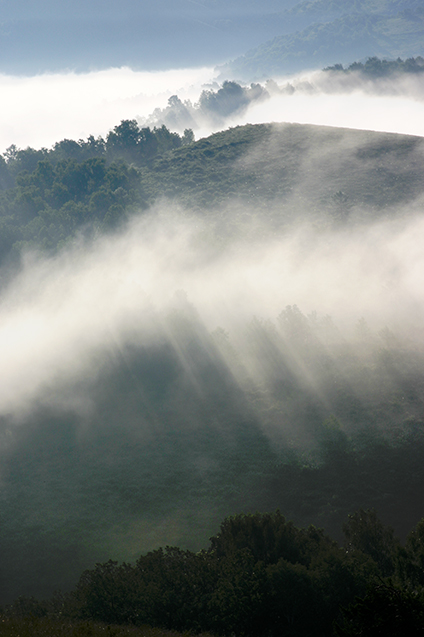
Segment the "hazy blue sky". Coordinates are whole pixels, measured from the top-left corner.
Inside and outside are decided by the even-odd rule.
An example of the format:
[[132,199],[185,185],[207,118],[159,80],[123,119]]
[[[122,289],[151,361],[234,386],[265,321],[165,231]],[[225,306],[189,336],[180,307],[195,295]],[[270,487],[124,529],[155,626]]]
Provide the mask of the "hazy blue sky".
[[1,0],[0,5],[0,72],[24,74],[69,69],[81,71],[126,65],[145,70],[186,67],[196,65],[220,63],[280,33],[281,27],[275,24],[272,14],[296,3],[291,0],[269,0],[249,2],[212,0],[68,0]]

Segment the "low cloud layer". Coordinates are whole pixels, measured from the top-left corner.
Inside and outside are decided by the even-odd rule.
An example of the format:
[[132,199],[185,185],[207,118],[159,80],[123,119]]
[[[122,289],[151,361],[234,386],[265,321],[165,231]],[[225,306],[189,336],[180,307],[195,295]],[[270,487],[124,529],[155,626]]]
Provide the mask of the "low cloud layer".
[[[64,138],[78,139],[105,134],[123,119],[136,118],[154,124],[162,121],[160,116],[151,117],[155,109],[166,109],[170,97],[177,95],[182,102],[189,100],[193,106],[197,104],[203,90],[219,90],[213,69],[205,68],[155,72],[135,72],[127,67],[83,74],[70,73],[48,74],[31,77],[0,76],[0,86],[2,93],[2,118],[0,124],[0,147],[2,152],[13,143],[20,147],[49,147]],[[187,123],[195,128],[197,138],[229,126],[270,121],[308,123],[420,135],[424,135],[424,120],[422,116],[424,90],[421,76],[396,77],[389,80],[370,81],[353,74],[348,75],[316,72],[289,78],[277,78],[277,85],[283,90],[275,90],[275,84],[265,85],[271,98],[256,100],[219,119],[199,117]]]
[[272,92],[272,86],[267,87],[271,90],[271,99],[260,104],[253,104],[243,116],[237,120],[237,124],[252,123],[261,123],[269,121],[282,121],[304,123],[424,136],[424,121],[422,116],[424,103],[424,89],[423,76],[399,76],[374,80],[362,77],[358,72],[347,75],[322,71],[277,82],[281,89]]
[[149,114],[154,108],[164,106],[171,95],[177,92],[185,99],[198,95],[202,83],[212,77],[212,69],[202,68],[152,72],[134,71],[128,68],[116,68],[103,71],[81,74],[72,72],[59,74],[46,74],[29,77],[0,75],[0,86],[3,97],[0,127],[0,148],[2,152],[12,144],[22,148],[29,146],[36,148],[49,147],[64,138],[77,139],[105,134],[123,119],[133,118],[138,114]]
[[227,81],[221,86],[215,82],[208,90],[204,91],[196,103],[172,99],[165,109],[156,109],[144,122],[150,125],[164,124],[181,132],[187,126],[193,127],[198,137],[206,136],[223,128],[250,123],[285,122],[312,124],[408,134],[422,136],[424,132],[422,113],[424,98],[423,74],[394,74],[384,77],[372,77],[360,72],[315,71],[288,78],[279,78],[250,86],[241,86]]

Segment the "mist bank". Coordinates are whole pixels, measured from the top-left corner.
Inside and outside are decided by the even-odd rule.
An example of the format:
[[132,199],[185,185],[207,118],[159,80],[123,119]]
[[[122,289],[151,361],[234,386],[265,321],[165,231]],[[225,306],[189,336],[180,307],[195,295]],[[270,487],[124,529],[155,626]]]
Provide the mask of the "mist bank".
[[[273,322],[287,306],[298,306],[305,315],[330,316],[349,340],[359,319],[364,318],[375,333],[386,328],[399,332],[399,337],[418,338],[422,309],[420,284],[423,186],[421,138],[292,125],[246,126],[168,151],[146,164],[146,141],[134,121],[116,127],[105,147],[141,163],[139,170],[93,157],[80,163],[68,158],[50,164],[48,153],[31,173],[19,171],[20,156],[9,157],[8,165],[16,171],[19,187],[2,192],[4,234],[11,233],[10,251],[17,257],[14,268],[2,269],[0,340],[4,354],[0,400],[0,410],[11,413],[40,398],[43,386],[53,396],[55,382],[91,374],[91,361],[115,339],[125,342],[127,332],[141,339],[164,340],[167,328],[155,333],[162,320],[152,318],[155,312],[165,316],[172,310],[175,295],[183,291],[207,333],[219,327],[230,334],[240,334],[240,326],[255,318]],[[145,203],[143,211],[134,212],[141,197]],[[85,145],[75,147],[84,154]],[[124,146],[129,132],[130,146]]]
[[[183,289],[207,332],[219,327],[231,333],[255,316],[272,322],[286,306],[298,306],[306,314],[330,315],[344,329],[352,331],[354,323],[363,316],[376,330],[399,325],[406,335],[420,323],[422,301],[418,274],[422,263],[419,246],[423,231],[420,214],[424,195],[422,173],[422,138],[293,125],[246,126],[181,146],[182,139],[159,130],[146,136],[133,120],[116,127],[97,150],[116,161],[128,157],[135,163],[130,168],[124,163],[107,165],[104,158],[91,157],[79,163],[73,157],[98,148],[89,144],[62,144],[35,164],[32,174],[22,170],[37,152],[10,153],[6,166],[10,180],[15,173],[18,186],[2,192],[4,243],[17,258],[14,266],[19,272],[2,270],[2,328],[0,336],[4,351],[0,409],[12,410],[37,397],[41,387],[67,375],[78,377],[108,339],[121,338],[124,330],[142,329],[144,319],[155,307],[162,313],[178,291]],[[166,133],[166,153],[159,153],[160,135]],[[144,203],[144,211],[135,212],[140,198]],[[156,154],[149,160],[152,140]]]
[[208,332],[220,327],[237,335],[241,326],[255,317],[272,322],[287,305],[297,305],[306,314],[316,311],[320,317],[329,315],[347,339],[354,332],[356,322],[363,317],[375,333],[385,328],[395,329],[399,336],[419,342],[424,299],[419,274],[424,265],[420,247],[424,236],[424,223],[419,215],[362,226],[316,231],[307,225],[279,233],[258,219],[242,228],[241,236],[222,242],[221,226],[232,214],[228,211],[214,224],[180,211],[160,210],[133,219],[121,234],[97,240],[90,249],[71,249],[47,261],[34,255],[27,255],[22,270],[2,293],[0,316],[0,341],[2,350],[0,407],[3,412],[21,409],[26,400],[40,398],[47,387],[53,387],[58,380],[90,374],[99,351],[115,340],[119,343],[128,337],[148,343],[157,339],[154,312],[167,313],[180,293],[193,305],[198,319]]
[[279,121],[283,113],[285,121],[333,126],[408,134],[424,135],[424,130],[419,120],[424,96],[422,79],[420,75],[395,75],[391,77],[371,78],[359,71],[345,74],[329,71],[319,71],[282,82],[276,86],[269,82],[266,86],[272,98],[261,105],[254,104],[239,122],[259,123],[265,121]]
[[241,82],[232,94],[225,92],[216,72],[210,67],[146,72],[122,67],[87,73],[68,72],[51,74],[47,73],[31,76],[0,75],[0,84],[4,93],[2,121],[0,125],[0,148],[4,150],[14,143],[18,147],[49,147],[60,139],[81,139],[89,135],[102,136],[120,120],[135,118],[144,125],[166,125],[182,133],[185,127],[194,128],[197,139],[218,130],[248,122],[287,121],[423,135],[421,108],[423,97],[422,83],[419,77],[404,76],[378,79],[365,78],[361,73],[306,72],[259,83],[254,88]]
[[[157,108],[147,117],[138,117],[143,125],[155,126],[164,124],[174,130],[181,132],[187,127],[193,128],[198,138],[219,130],[248,123],[291,122],[420,135],[424,134],[421,115],[424,96],[422,77],[420,72],[421,66],[417,64],[418,72],[385,71],[386,66],[390,69],[390,63],[370,57],[365,64],[353,64],[345,70],[340,65],[324,70],[304,72],[290,77],[278,77],[251,84],[227,80],[220,84],[216,80],[203,90],[196,102],[173,95],[165,108]],[[378,68],[373,74],[369,68]]]
[[150,113],[154,108],[164,106],[171,95],[177,92],[185,99],[192,99],[201,91],[201,86],[213,76],[213,69],[209,67],[152,71],[139,71],[124,67],[81,73],[70,71],[38,74],[30,76],[0,74],[0,86],[4,95],[0,128],[0,148],[4,150],[12,144],[25,148],[29,146],[36,148],[49,147],[62,138],[78,139],[93,135],[103,135],[120,120]]

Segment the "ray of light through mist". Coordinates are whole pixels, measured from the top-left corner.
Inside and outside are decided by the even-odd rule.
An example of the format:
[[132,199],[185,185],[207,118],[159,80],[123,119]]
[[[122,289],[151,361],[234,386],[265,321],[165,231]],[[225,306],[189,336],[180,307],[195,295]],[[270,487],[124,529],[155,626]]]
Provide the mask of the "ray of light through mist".
[[[33,399],[59,400],[54,388],[94,374],[99,366],[98,354],[112,342],[152,342],[156,337],[154,316],[162,316],[182,289],[208,331],[220,326],[235,336],[239,327],[256,316],[273,320],[288,305],[297,304],[305,314],[312,311],[332,317],[336,323],[349,331],[362,316],[375,329],[389,328],[404,329],[412,337],[423,314],[424,295],[422,286],[424,222],[417,217],[402,221],[381,222],[364,228],[317,231],[302,227],[280,235],[262,232],[262,239],[239,238],[223,248],[220,242],[212,243],[204,223],[167,211],[137,218],[120,234],[99,240],[89,251],[76,248],[50,261],[28,256],[27,265],[2,294],[0,306],[0,412],[13,413],[30,405]],[[72,395],[74,406],[78,397]]]
[[[0,126],[0,147],[2,152],[13,143],[20,148],[35,147],[49,147],[62,139],[85,139],[90,135],[103,136],[123,119],[148,118],[155,109],[165,107],[170,96],[176,94],[183,100],[189,100],[195,105],[204,87],[208,88],[217,76],[212,67],[151,72],[134,71],[128,68],[116,68],[103,71],[79,74],[73,72],[40,75],[31,77],[0,76],[0,87],[2,94]],[[252,104],[246,112],[238,113],[219,125],[202,125],[195,132],[197,138],[229,126],[273,121],[318,124],[419,135],[424,136],[424,79],[420,77],[393,80],[388,90],[381,90],[382,84],[362,83],[344,78],[331,82],[328,75],[317,72],[279,80],[283,84],[289,82],[298,88],[294,94],[272,94],[270,99]],[[312,81],[314,88],[312,93],[309,85]]]

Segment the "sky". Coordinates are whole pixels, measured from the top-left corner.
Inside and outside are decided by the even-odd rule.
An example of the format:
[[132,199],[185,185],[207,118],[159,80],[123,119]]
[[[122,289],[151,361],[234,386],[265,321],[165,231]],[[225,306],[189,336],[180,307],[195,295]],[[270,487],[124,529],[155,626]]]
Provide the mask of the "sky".
[[182,68],[193,64],[206,65],[221,63],[242,54],[249,48],[279,34],[280,24],[266,15],[294,4],[292,0],[253,0],[246,2],[237,0],[104,0],[0,0],[0,71],[13,74],[35,74],[40,72],[74,69],[80,72],[117,66],[129,65],[133,68],[164,70],[171,67]]

